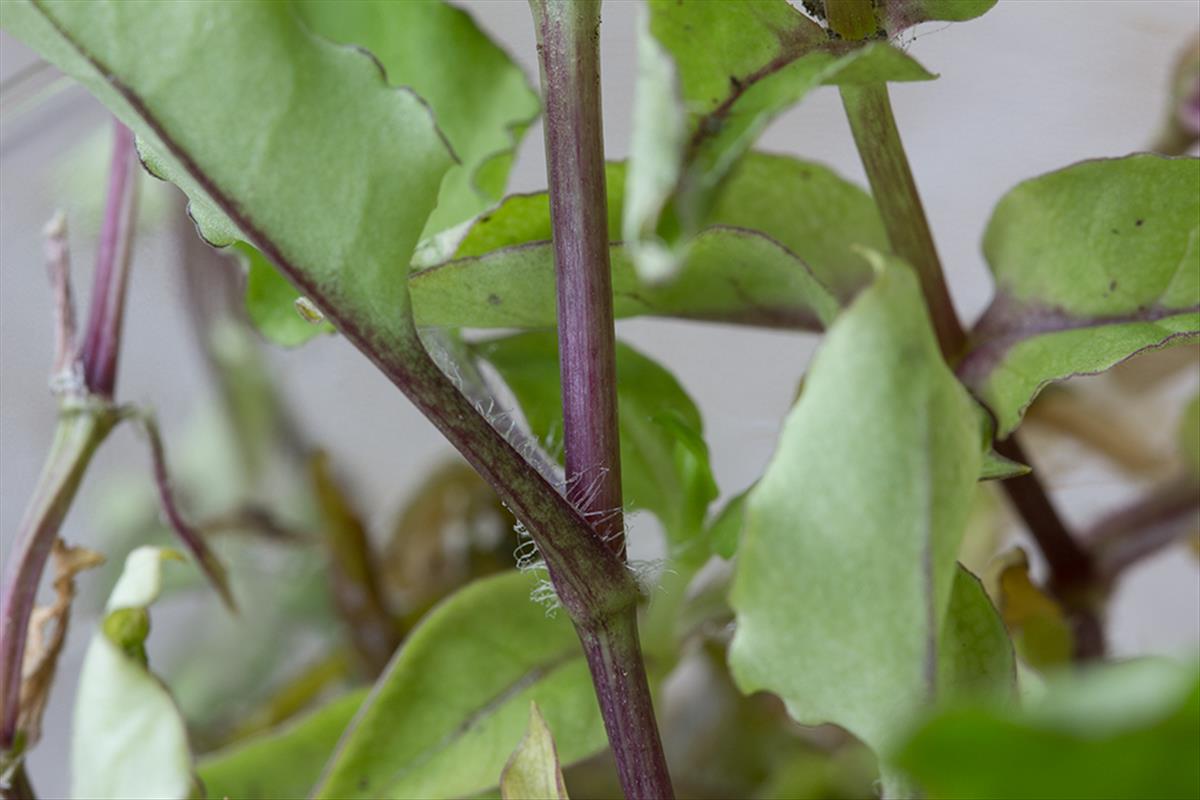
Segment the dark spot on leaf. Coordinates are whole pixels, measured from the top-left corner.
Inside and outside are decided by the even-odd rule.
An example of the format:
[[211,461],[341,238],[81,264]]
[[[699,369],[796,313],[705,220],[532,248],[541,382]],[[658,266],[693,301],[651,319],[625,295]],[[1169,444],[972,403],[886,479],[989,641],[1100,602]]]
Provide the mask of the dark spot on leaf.
[[1115,235],[1119,235],[1119,230],[1116,228],[1111,228],[1111,233]]
[[1138,219],[1134,222],[1137,227],[1141,227],[1144,223],[1144,219]]
[[733,91],[737,92],[742,90],[743,86],[742,82],[734,75],[730,75],[729,80]]
[[491,305],[496,306],[500,305],[502,301],[500,297],[494,293],[490,293],[487,298],[487,302]]
[[489,222],[492,217],[489,213],[488,215],[482,216],[479,221],[481,223],[485,223]]
[[364,776],[359,779],[357,783],[357,786],[360,791],[364,791],[368,788],[369,784],[368,778]]
[[1116,290],[1118,286],[1118,282],[1116,280],[1112,280],[1109,285],[1109,289],[1110,291],[1114,291]]

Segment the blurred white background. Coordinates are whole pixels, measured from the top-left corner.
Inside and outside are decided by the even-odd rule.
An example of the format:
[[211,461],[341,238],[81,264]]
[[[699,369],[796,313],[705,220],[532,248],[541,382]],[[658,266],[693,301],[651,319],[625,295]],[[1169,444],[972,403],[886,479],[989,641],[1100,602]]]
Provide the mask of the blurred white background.
[[[920,27],[908,48],[939,80],[893,87],[894,108],[962,317],[972,321],[988,302],[991,285],[978,245],[993,202],[1018,181],[1084,158],[1122,155],[1148,146],[1165,114],[1167,80],[1174,58],[1200,27],[1198,0],[1005,0],[976,22]],[[108,117],[83,90],[72,86],[31,110],[0,109],[0,536],[6,553],[51,437],[56,410],[45,386],[52,345],[49,293],[42,263],[40,229],[57,207],[69,215],[77,292],[86,293],[106,168]],[[800,376],[818,340],[812,336],[660,320],[618,322],[618,335],[670,367],[701,407],[723,497],[741,490],[761,473]],[[304,426],[351,477],[359,505],[376,524],[388,519],[429,466],[450,451],[422,416],[350,346],[328,336],[292,352],[272,351],[272,368]],[[185,313],[177,245],[167,227],[137,242],[118,389],[121,399],[156,407],[168,445],[197,406],[211,401]],[[1142,564],[1121,586],[1112,611],[1112,648],[1119,654],[1159,652],[1200,655],[1200,590],[1194,557],[1179,547]],[[836,91],[821,88],[770,128],[759,147],[822,161],[865,185]],[[607,0],[602,35],[606,142],[609,158],[626,156],[635,70],[636,1]],[[86,614],[76,618],[48,715],[45,740],[32,757],[31,772],[43,797],[65,796],[72,684],[93,622]],[[130,432],[120,432],[101,451],[62,533],[68,541],[95,542],[93,512],[104,473],[146,469],[144,446]],[[1069,521],[1083,523],[1130,496],[1132,490],[1114,475],[1076,471],[1048,476]],[[525,0],[468,0],[462,4],[536,78],[534,39]],[[545,182],[540,125],[528,133],[511,179],[514,192],[540,189]],[[8,78],[34,60],[29,51],[9,38],[0,38],[0,79]],[[189,598],[194,607],[155,627],[186,626],[189,613],[221,613],[213,600]],[[1148,424],[1168,437],[1175,419],[1161,418]]]

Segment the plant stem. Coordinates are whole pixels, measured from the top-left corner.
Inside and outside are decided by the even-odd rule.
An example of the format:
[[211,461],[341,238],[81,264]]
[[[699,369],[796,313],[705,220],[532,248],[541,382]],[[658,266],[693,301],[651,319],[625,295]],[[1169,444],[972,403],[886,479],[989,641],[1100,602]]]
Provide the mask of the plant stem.
[[[568,498],[591,520],[597,534],[623,562],[625,555],[616,382],[615,339],[608,234],[599,56],[600,0],[530,0],[538,43],[545,110],[545,146],[556,271],[557,311]],[[577,627],[587,658],[624,793],[629,798],[672,798],[673,790],[656,722],[638,634],[636,605],[597,620]]]
[[563,405],[565,465],[569,498],[581,509],[613,551],[623,558],[625,550],[622,507],[613,304],[609,252],[599,60],[600,0],[535,0],[531,4],[537,31],[545,109],[545,146],[556,271],[557,321]]
[[[962,354],[966,339],[945,283],[943,271],[923,207],[895,121],[886,84],[881,82],[859,86],[842,86],[840,90],[848,121],[876,203],[882,217],[892,250],[916,269],[943,355],[952,363]],[[874,34],[877,27],[872,0],[825,0],[826,17],[831,30],[846,41],[857,41]]]
[[[1050,571],[1048,589],[1067,611],[1074,630],[1076,660],[1089,660],[1102,657],[1105,651],[1104,631],[1096,612],[1097,595],[1100,591],[1098,573],[1091,555],[1070,534],[1035,474],[1030,474],[1002,481],[1001,485],[1012,504],[1022,518],[1048,564]],[[1029,464],[1028,458],[1014,435],[1005,440],[993,443],[996,452],[1014,461]]]
[[106,208],[93,283],[90,311],[82,352],[85,385],[92,394],[108,399],[113,397],[123,318],[123,310],[133,238],[132,229],[135,222],[140,164],[137,156],[132,132],[119,122],[114,122],[114,139]]
[[1082,537],[1092,553],[1099,573],[1106,582],[1114,580],[1130,566],[1162,549],[1181,537],[1200,529],[1200,483],[1194,475],[1189,474],[1166,483],[1130,505],[1103,518]]
[[33,496],[19,527],[0,601],[0,702],[4,703],[0,725],[0,750],[8,750],[14,745],[17,731],[21,674],[29,621],[35,602],[40,579],[55,539],[94,452],[115,424],[115,417],[86,408],[71,409],[65,406],[55,432],[55,438]]
[[[893,250],[916,269],[943,355],[952,366],[963,354],[967,340],[946,286],[942,267],[894,118],[886,83],[842,87],[840,91],[850,126]],[[1104,655],[1104,630],[1095,612],[1096,572],[1090,556],[1069,534],[1035,473],[1001,483],[1050,564],[1052,576],[1050,589],[1070,612],[1075,629],[1076,657],[1082,660]],[[845,39],[859,39],[864,29],[864,0],[825,0],[826,17],[833,31]],[[994,446],[1001,455],[1028,464],[1014,436]]]
[[[966,339],[945,283],[942,268],[927,220],[893,115],[886,84],[880,83],[862,86],[843,86],[840,90],[849,123],[877,205],[879,209],[892,247],[896,254],[908,262],[917,272],[943,355],[953,363],[964,350]],[[830,1],[827,8],[838,7]]]
[[614,615],[589,629],[577,628],[589,666],[623,792],[628,800],[670,800],[674,794],[658,731],[638,635],[636,607],[631,607],[623,613]]

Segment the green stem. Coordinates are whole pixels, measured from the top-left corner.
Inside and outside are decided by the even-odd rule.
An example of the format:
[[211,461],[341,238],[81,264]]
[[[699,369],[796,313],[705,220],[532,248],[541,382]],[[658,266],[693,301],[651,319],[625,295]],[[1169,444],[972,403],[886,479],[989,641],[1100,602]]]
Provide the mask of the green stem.
[[966,339],[946,286],[941,265],[918,191],[896,126],[886,84],[840,87],[848,120],[878,208],[879,208],[893,251],[916,269],[943,355],[951,362],[957,360],[964,350]]
[[109,412],[64,404],[51,448],[37,486],[17,532],[16,542],[9,558],[0,611],[0,700],[3,704],[3,717],[0,721],[0,749],[9,750],[15,742],[18,725],[21,672],[30,617],[35,603],[39,582],[54,541],[95,451],[116,423],[116,416]]
[[[893,114],[886,83],[840,87],[851,130],[894,252],[915,267],[942,352],[949,364],[955,364],[964,353],[967,340],[946,285],[942,267]],[[1031,474],[1003,482],[1003,487],[1052,567],[1051,589],[1071,612],[1076,635],[1076,657],[1083,661],[1104,654],[1104,630],[1095,611],[1096,573],[1090,557],[1068,532],[1036,474]],[[827,18],[832,30],[847,40],[864,39],[863,0],[825,0]],[[1027,464],[1014,437],[1005,442],[996,442],[997,452]]]

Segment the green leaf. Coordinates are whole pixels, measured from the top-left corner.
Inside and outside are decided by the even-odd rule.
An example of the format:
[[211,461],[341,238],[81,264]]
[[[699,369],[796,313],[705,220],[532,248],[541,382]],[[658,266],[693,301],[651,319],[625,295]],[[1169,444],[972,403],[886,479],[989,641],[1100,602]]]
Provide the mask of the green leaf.
[[333,319],[353,320],[357,334],[378,346],[404,350],[418,346],[408,314],[406,268],[452,157],[424,102],[410,91],[388,87],[368,55],[318,39],[304,28],[285,4],[72,2],[48,1],[0,3],[1,24],[81,82],[142,137],[141,151],[152,171],[177,183],[189,195],[191,212],[204,236],[216,245],[246,240],[328,306],[321,310]]
[[707,225],[723,181],[771,120],[819,85],[871,83],[888,80],[923,80],[933,77],[901,51],[882,41],[860,44],[830,39],[825,30],[783,0],[725,3],[696,0],[650,0],[639,34],[638,78],[634,107],[630,170],[623,224],[624,237],[641,277],[654,282],[673,277],[685,259],[691,239]]
[[786,421],[777,452],[749,497],[731,599],[738,623],[729,658],[736,681],[745,692],[766,689],[781,696],[793,717],[805,724],[835,723],[847,729],[885,757],[899,730],[924,703],[976,683],[1011,686],[1012,656],[1002,625],[976,581],[955,566],[981,464],[982,445],[974,403],[943,362],[913,272],[900,261],[880,259],[883,271],[833,325],[807,376],[803,393]]
[[1200,174],[1200,160],[1140,154],[1118,159],[1088,161],[1021,183],[1000,201],[988,226],[982,247],[997,281],[996,298],[972,331],[969,351],[958,367],[959,374],[996,416],[999,439],[1015,430],[1026,408],[1047,384],[1077,375],[1098,373],[1144,350],[1194,340],[1200,333]]
[[[617,241],[620,232],[610,229],[615,314],[618,318],[640,315],[670,316],[776,327],[821,328],[837,313],[835,297],[846,299],[870,280],[870,266],[856,245],[883,250],[888,243],[874,202],[866,192],[823,166],[783,156],[751,152],[733,171],[704,231],[696,237],[681,266],[681,279],[667,285],[646,283],[637,277],[627,248]],[[451,261],[416,272],[411,279],[414,313],[419,324],[458,327],[552,327],[557,319],[548,199],[545,193],[508,197],[499,207],[479,218],[467,231]],[[626,168],[616,162],[607,169],[610,226],[620,220]]]
[[582,650],[566,614],[549,615],[529,598],[538,581],[526,573],[510,573],[472,583],[435,608],[408,638],[348,730],[313,795],[320,798],[443,798],[468,796],[495,785],[507,759],[525,731],[530,700],[536,701],[556,734],[562,761],[567,764],[592,754],[604,745],[605,735]]
[[997,0],[879,0],[876,4],[876,18],[880,27],[889,37],[911,26],[925,22],[936,21],[946,21],[950,22],[965,21],[979,17],[996,5]]
[[710,526],[708,533],[712,550],[716,554],[726,559],[732,559],[737,550],[745,518],[745,507],[752,487],[734,497],[723,507]]
[[246,312],[256,329],[273,342],[284,347],[293,347],[305,343],[317,335],[334,333],[336,329],[326,320],[307,320],[297,308],[301,296],[261,253],[244,243],[237,243],[233,249],[241,257],[247,275],[245,293]]
[[[623,500],[628,506],[653,512],[666,529],[672,557],[706,556],[700,535],[708,505],[717,495],[698,409],[678,381],[663,367],[620,341],[616,350]],[[481,343],[476,351],[496,368],[513,392],[534,436],[547,443],[549,452],[561,461],[562,409],[557,341],[553,333],[525,333]]]
[[551,731],[535,702],[531,702],[528,727],[525,735],[505,766],[500,779],[500,792],[503,800],[567,800],[568,796],[563,776],[558,761],[557,752]]
[[72,730],[71,765],[72,797],[171,798],[183,799],[194,795],[195,783],[185,723],[167,687],[147,668],[144,645],[149,629],[148,607],[158,596],[161,586],[161,565],[164,560],[183,560],[177,552],[161,548],[143,547],[131,552],[108,602],[100,630],[93,635],[80,673]]
[[1022,709],[1009,704],[960,707],[940,714],[919,728],[901,751],[897,761],[925,787],[930,798],[981,798],[1046,799],[1194,798],[1200,795],[1200,678],[1194,672],[1161,662],[1129,662],[1095,668],[1075,678],[1064,676],[1049,685],[1046,695]]
[[268,800],[285,797],[306,797],[319,777],[323,766],[332,754],[340,737],[362,704],[366,694],[365,690],[350,693],[331,702],[318,710],[280,728],[245,741],[241,741],[205,757],[198,766],[198,772],[210,798],[228,797],[240,800]]
[[[353,3],[301,0],[294,5],[310,30],[332,41],[363,47],[378,59],[391,85],[410,87],[428,103],[459,162],[445,173],[434,211],[424,226],[425,237],[469,219],[501,198],[518,144],[541,108],[537,93],[530,87],[522,70],[476,26],[469,14],[441,0],[357,0]],[[298,292],[271,271],[263,257],[250,257],[246,302],[251,318],[269,338],[284,346],[294,346],[332,328],[307,324],[291,308]]]
[[348,4],[337,0],[299,0],[296,5],[302,19],[314,32],[333,41],[365,48],[379,60],[391,85],[410,87],[429,104],[443,133],[460,161],[445,174],[436,208],[426,225],[425,237],[466,220],[501,199],[516,150],[525,132],[540,113],[539,95],[529,84],[523,70],[476,25],[470,14],[442,0],[421,0],[398,3],[391,0],[358,0]]

